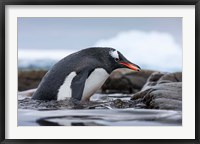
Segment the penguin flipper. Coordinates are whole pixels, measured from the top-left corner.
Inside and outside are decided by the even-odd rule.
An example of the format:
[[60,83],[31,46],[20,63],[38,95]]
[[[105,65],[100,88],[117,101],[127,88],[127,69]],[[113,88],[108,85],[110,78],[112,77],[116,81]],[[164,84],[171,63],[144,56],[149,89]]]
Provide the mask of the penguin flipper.
[[86,80],[92,71],[94,71],[94,69],[85,69],[85,70],[80,72],[73,78],[71,86],[72,94],[71,100],[75,102],[80,101],[81,101],[84,88]]

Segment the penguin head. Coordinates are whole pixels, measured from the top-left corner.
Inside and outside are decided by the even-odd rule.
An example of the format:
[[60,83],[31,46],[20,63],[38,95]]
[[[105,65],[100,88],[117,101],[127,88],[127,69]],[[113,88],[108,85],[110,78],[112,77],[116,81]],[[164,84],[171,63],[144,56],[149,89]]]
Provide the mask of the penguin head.
[[[113,48],[107,47],[92,47],[84,49],[81,52],[82,56],[84,57],[86,56],[91,58],[95,61],[94,63],[100,67],[102,67],[107,70],[107,72],[111,73],[113,70],[121,68],[128,68],[135,71],[139,71],[141,70],[139,66],[131,62],[124,57],[120,52]],[[82,61],[81,64],[83,65],[87,63],[87,61]]]
[[140,71],[141,69],[139,66],[133,63],[128,60],[118,51],[112,48],[111,48],[109,52],[110,61],[112,61],[112,63],[111,63],[113,68],[115,69],[122,68],[128,68],[135,71]]

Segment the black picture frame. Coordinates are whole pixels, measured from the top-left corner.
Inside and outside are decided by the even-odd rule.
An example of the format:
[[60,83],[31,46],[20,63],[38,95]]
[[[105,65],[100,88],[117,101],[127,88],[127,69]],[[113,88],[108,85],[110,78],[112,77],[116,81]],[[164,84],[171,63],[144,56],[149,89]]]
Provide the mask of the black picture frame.
[[[0,42],[1,46],[0,51],[0,75],[1,85],[0,90],[1,94],[0,99],[0,142],[3,143],[42,143],[84,143],[82,142],[91,143],[135,143],[139,144],[148,143],[158,144],[162,143],[171,144],[175,143],[180,144],[200,143],[199,130],[200,113],[199,112],[200,109],[199,104],[200,104],[199,99],[199,90],[198,88],[200,79],[199,78],[199,64],[200,56],[199,52],[200,46],[200,0],[0,0],[0,12],[1,10],[0,23],[1,27],[0,28]],[[20,139],[5,139],[5,75],[5,55],[6,57],[5,48],[5,9],[6,5],[195,5],[195,62],[195,117],[195,139],[172,139],[174,140],[166,139],[138,139],[104,140],[76,140],[68,139],[64,140],[64,139],[55,140],[45,139],[41,140],[33,139],[26,140]]]

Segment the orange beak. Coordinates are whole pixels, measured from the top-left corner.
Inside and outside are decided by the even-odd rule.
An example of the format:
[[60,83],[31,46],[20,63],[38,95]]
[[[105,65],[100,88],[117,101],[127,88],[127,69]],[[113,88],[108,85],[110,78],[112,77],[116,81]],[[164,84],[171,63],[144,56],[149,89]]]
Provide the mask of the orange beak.
[[125,66],[130,69],[131,69],[135,71],[140,71],[141,70],[140,67],[134,64],[123,62],[118,62],[121,64]]

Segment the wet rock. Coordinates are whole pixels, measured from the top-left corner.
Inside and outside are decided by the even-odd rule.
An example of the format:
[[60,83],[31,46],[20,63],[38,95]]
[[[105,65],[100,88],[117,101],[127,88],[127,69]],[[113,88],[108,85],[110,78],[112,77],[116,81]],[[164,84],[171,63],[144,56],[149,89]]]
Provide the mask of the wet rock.
[[[28,96],[31,96],[35,90],[30,90],[18,93],[21,95],[20,99],[18,95],[19,103],[19,107],[25,109],[57,109],[69,109],[73,108],[84,109],[91,109],[102,108],[106,109],[125,108],[133,108],[131,107],[140,108],[163,109],[171,109],[182,110],[182,72],[172,73],[164,73],[146,70],[139,72],[134,72],[125,68],[124,70],[117,70],[112,73],[110,77],[102,87],[102,92],[107,95],[102,95],[100,99],[96,99],[89,103],[85,103],[79,106],[70,105],[68,101],[53,101],[49,102],[45,101],[35,101],[28,99],[23,99]],[[28,71],[19,74],[21,78],[23,78],[39,82],[42,78],[45,72],[39,71]],[[131,102],[128,93],[136,93],[132,98]],[[120,93],[121,96],[115,96],[115,94],[110,95],[107,93]],[[126,94],[128,96],[124,96],[122,93]],[[94,103],[94,101],[101,103]]]
[[178,110],[182,110],[182,74],[181,72],[173,73],[166,73],[154,72],[149,78],[147,82],[144,86],[141,91],[137,93],[132,96],[131,100],[135,101],[136,100],[139,102],[138,105],[146,105],[146,108],[155,109],[163,109]]
[[70,109],[100,109],[98,108],[105,109],[112,109],[110,105],[111,102],[91,101],[86,101],[78,104],[74,103],[72,103],[72,101],[68,99],[58,101],[56,100],[50,100],[52,101],[46,100],[35,100],[30,98],[32,97],[28,97],[18,96],[18,109],[27,109],[40,110],[44,111],[53,110]]
[[128,100],[124,101],[126,100],[117,99],[113,101],[112,100],[111,107],[112,107],[120,109],[125,108],[131,108],[135,107],[135,102],[133,101]]
[[[28,109],[43,110],[52,110],[61,109],[63,107],[67,107],[67,105],[62,101],[56,101],[54,100],[50,101],[38,100],[34,100],[30,98],[23,98],[25,99],[18,100],[18,108],[21,109]],[[70,108],[69,106],[68,108]]]
[[167,73],[162,76],[159,80],[158,83],[162,83],[177,82],[182,82],[182,73],[180,72],[177,72],[173,73]]
[[105,83],[102,87],[102,93],[135,93],[141,90],[141,89],[144,85],[146,82],[148,78],[154,71],[147,70],[143,70],[139,72],[133,72],[132,70],[124,69],[122,70],[115,70],[107,80]]

